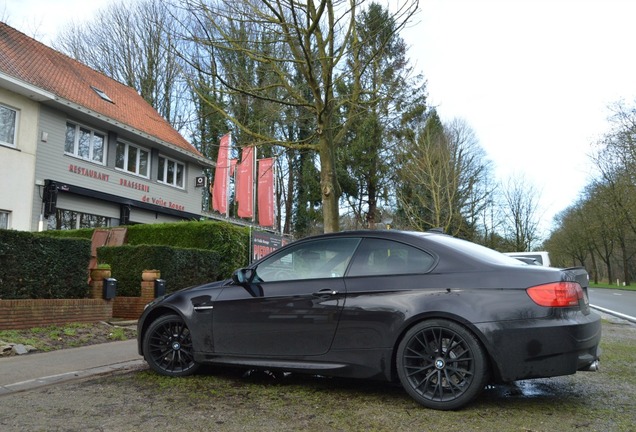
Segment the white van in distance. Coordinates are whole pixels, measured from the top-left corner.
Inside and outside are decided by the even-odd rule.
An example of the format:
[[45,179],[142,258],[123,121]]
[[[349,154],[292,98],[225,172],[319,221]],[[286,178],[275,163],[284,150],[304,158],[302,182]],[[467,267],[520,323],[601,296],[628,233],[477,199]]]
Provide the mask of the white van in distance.
[[539,265],[545,266],[549,267],[551,265],[549,255],[549,253],[545,251],[536,251],[534,252],[509,252],[503,254],[519,259],[520,257],[522,261],[528,262],[527,258],[528,260],[534,260],[534,264]]

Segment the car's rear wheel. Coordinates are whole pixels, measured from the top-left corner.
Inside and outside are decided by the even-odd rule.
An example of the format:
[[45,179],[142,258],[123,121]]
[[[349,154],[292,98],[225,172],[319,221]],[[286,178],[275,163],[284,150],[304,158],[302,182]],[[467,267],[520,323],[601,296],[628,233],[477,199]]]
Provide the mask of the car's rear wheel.
[[153,321],[144,335],[143,344],[144,357],[152,369],[161,374],[171,376],[184,376],[192,374],[199,368],[199,364],[194,361],[192,340],[191,333],[181,317],[171,314],[162,316]]
[[396,361],[398,375],[403,387],[417,402],[429,408],[444,410],[458,409],[471,401],[483,390],[488,378],[488,366],[485,351],[475,336],[463,326],[448,320],[437,319],[424,321],[415,325],[405,335],[398,347]]

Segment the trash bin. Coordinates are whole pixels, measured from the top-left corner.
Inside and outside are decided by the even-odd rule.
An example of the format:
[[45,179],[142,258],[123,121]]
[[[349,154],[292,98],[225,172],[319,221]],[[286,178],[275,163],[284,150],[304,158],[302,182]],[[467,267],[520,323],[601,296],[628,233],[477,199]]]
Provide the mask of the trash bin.
[[166,281],[163,279],[155,279],[154,284],[154,294],[155,298],[165,295],[166,289]]
[[116,297],[117,281],[115,278],[106,278],[104,279],[103,288],[103,298],[107,300],[108,300],[112,299]]

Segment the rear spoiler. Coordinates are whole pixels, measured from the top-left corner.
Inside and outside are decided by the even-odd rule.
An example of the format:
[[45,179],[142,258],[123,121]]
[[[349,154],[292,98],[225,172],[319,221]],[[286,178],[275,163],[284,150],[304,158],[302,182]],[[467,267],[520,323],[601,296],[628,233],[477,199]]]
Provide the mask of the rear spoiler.
[[584,267],[572,267],[570,268],[561,269],[569,276],[568,280],[575,281],[579,283],[583,288],[587,288],[589,285],[589,275]]

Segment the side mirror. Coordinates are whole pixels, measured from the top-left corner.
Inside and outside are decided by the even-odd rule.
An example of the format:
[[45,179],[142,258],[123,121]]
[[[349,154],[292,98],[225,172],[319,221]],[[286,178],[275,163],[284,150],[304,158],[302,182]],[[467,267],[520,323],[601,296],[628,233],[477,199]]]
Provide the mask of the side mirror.
[[263,297],[263,290],[261,286],[253,283],[253,281],[256,277],[256,270],[248,268],[244,268],[235,271],[232,275],[232,279],[234,284],[241,286],[253,297]]
[[246,268],[236,270],[233,274],[232,277],[233,282],[238,285],[244,286],[252,283],[253,278],[254,280],[255,271],[252,269]]

